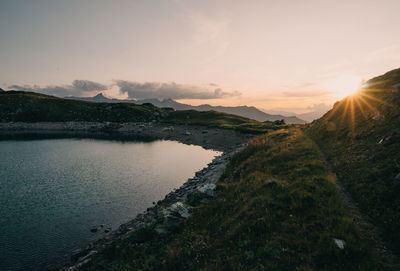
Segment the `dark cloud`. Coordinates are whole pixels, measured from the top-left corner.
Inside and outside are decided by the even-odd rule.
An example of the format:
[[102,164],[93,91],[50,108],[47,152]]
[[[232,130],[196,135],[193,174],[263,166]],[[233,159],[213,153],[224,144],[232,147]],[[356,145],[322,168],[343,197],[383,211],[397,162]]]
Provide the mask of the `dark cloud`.
[[12,85],[7,88],[13,90],[26,91],[35,92],[62,97],[69,96],[82,96],[82,93],[86,92],[106,90],[108,89],[108,87],[99,83],[91,81],[85,80],[74,80],[72,85],[60,85],[62,86],[53,85],[42,87],[35,85],[26,85],[22,86],[18,85]]
[[205,87],[199,86],[188,85],[178,84],[174,82],[163,83],[161,82],[149,82],[143,83],[128,81],[120,80],[116,80],[115,83],[119,88],[121,93],[127,93],[130,98],[141,99],[150,98],[167,99],[165,98],[180,99],[211,99],[232,97],[241,95],[241,93],[237,91],[231,92],[226,92],[222,90],[222,89],[212,85],[212,86],[209,85]]
[[107,90],[108,88],[108,87],[102,84],[95,82],[87,80],[74,80],[72,84],[73,87],[78,90],[86,91],[103,90]]
[[331,92],[323,90],[311,90],[307,91],[290,91],[282,92],[283,95],[287,97],[312,97],[325,96],[331,94]]
[[[185,85],[172,82],[165,83],[159,82],[151,82],[143,83],[121,80],[116,80],[114,83],[119,89],[121,93],[127,93],[129,97],[138,99],[153,98],[164,99],[168,98],[177,99],[211,99],[232,97],[241,95],[239,91],[225,92],[215,84],[211,84],[204,86]],[[74,80],[72,84],[62,85],[51,85],[43,87],[35,85],[13,85],[8,87],[8,89],[35,92],[62,97],[69,96],[83,96],[94,95],[91,92],[108,90],[110,86],[87,80]]]

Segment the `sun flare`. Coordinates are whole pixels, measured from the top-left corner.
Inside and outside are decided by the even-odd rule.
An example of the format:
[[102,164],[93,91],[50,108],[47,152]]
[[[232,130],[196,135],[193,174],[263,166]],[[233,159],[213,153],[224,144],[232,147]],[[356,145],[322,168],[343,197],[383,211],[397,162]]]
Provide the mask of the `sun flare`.
[[335,97],[340,98],[340,99],[355,93],[360,87],[362,82],[362,78],[361,76],[345,74],[328,81],[324,84],[327,90],[331,91]]

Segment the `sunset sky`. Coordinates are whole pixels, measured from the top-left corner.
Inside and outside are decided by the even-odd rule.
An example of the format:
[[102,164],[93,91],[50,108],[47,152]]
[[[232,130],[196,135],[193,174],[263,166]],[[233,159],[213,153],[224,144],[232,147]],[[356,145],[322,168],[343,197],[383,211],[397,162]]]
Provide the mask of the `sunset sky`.
[[253,105],[261,108],[303,112],[325,104],[330,105],[336,100],[356,90],[361,81],[400,67],[400,0],[325,1],[321,0],[231,1],[204,0],[198,1],[145,1],[61,0],[37,1],[0,0],[0,87],[6,89],[20,89],[36,91],[61,96],[91,96],[101,91],[107,96],[121,98],[173,98],[190,104],[237,105]]

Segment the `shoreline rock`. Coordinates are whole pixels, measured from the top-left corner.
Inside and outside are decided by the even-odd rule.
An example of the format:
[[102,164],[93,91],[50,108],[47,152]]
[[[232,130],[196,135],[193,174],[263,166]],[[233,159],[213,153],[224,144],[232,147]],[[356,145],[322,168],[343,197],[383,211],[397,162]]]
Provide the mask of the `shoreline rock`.
[[9,123],[0,122],[0,139],[15,139],[22,138],[26,136],[38,137],[42,136],[49,137],[82,137],[107,138],[125,140],[149,140],[147,139],[155,140],[159,139],[168,140],[174,140],[191,145],[198,145],[208,149],[212,149],[225,152],[230,152],[237,148],[243,143],[248,141],[253,135],[236,132],[233,130],[222,129],[215,127],[207,127],[206,131],[204,126],[186,125],[175,125],[160,123],[133,122],[127,123],[91,122],[37,122],[33,123],[23,122],[7,122]]

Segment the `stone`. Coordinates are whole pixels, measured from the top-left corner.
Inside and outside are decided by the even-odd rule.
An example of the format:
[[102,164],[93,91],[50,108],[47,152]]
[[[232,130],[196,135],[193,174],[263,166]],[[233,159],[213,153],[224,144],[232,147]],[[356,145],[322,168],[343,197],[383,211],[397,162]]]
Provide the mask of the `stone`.
[[335,243],[339,249],[343,249],[345,248],[345,244],[346,244],[344,240],[333,238],[335,239],[333,239]]
[[214,190],[216,189],[216,185],[214,184],[207,184],[203,185],[197,188],[198,191],[212,197],[214,196]]
[[379,111],[375,111],[373,116],[372,119],[375,120],[380,120],[381,119],[381,115]]
[[187,218],[190,217],[191,214],[189,208],[181,202],[177,202],[173,204],[172,204],[170,208],[171,213],[173,213],[177,214],[183,218]]
[[111,229],[113,228],[109,227],[107,228],[106,228],[104,232],[107,233],[111,232]]
[[96,225],[98,226],[94,226],[89,230],[94,233],[98,231],[105,226],[103,225]]
[[400,181],[400,173],[398,173],[395,177],[394,179],[397,181]]

